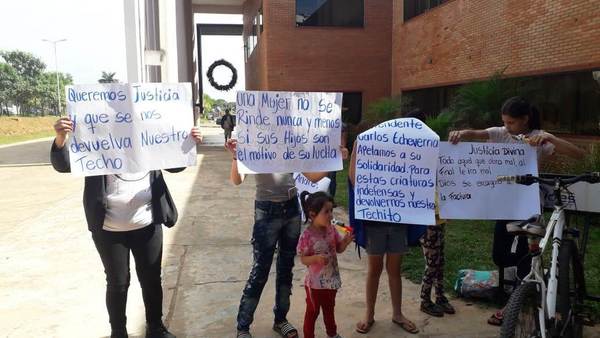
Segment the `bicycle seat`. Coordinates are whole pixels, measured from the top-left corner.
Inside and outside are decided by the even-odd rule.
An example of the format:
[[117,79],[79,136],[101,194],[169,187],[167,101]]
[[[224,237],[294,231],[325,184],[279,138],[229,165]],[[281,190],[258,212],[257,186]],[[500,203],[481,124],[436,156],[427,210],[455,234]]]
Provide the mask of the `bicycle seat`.
[[507,232],[513,235],[518,236],[523,236],[544,237],[546,232],[541,215],[535,215],[530,218],[523,221],[519,221],[511,222],[506,225]]

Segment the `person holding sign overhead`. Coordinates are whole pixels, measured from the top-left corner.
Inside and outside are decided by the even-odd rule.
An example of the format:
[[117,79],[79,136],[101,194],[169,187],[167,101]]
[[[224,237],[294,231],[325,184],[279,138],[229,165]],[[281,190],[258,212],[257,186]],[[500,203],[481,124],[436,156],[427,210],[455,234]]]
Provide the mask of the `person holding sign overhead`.
[[[501,108],[501,117],[504,125],[500,127],[491,127],[486,129],[476,130],[468,129],[452,131],[449,134],[449,142],[455,144],[463,140],[485,140],[496,143],[518,143],[525,142],[536,148],[538,160],[543,160],[555,154],[562,154],[577,159],[583,158],[587,153],[573,144],[541,129],[540,114],[536,107],[522,97],[517,96],[506,99]],[[492,254],[494,262],[499,266],[505,267],[510,266],[517,266],[517,275],[522,278],[530,269],[531,259],[528,255],[527,239],[523,237],[516,237],[507,233],[506,226],[511,220],[497,220],[495,227]],[[487,322],[492,325],[502,325],[503,311],[497,311]],[[515,243],[517,250],[512,250]]]
[[[422,279],[420,296],[421,300],[420,311],[436,317],[441,317],[445,314],[454,314],[456,311],[444,294],[444,270],[445,260],[444,249],[446,220],[439,218],[439,206],[436,192],[436,211],[435,224],[426,226],[426,230],[420,241],[426,264]],[[423,122],[427,119],[424,110],[417,108],[407,113],[405,117],[410,117],[418,119]],[[434,303],[431,299],[431,291],[434,286],[436,299]]]
[[[175,338],[162,323],[162,305],[163,293],[161,284],[162,234],[162,225],[172,227],[177,220],[177,211],[160,169],[147,172],[90,176],[85,177],[83,204],[89,230],[104,267],[107,282],[106,291],[106,302],[111,328],[111,338],[121,338],[128,337],[126,326],[126,308],[127,296],[130,279],[129,263],[130,251],[133,255],[136,263],[136,270],[142,291],[147,323],[146,338]],[[56,134],[51,150],[51,162],[55,170],[62,173],[71,172],[69,150],[66,146],[67,136],[74,128],[74,123],[67,117],[59,119],[54,126]],[[198,143],[203,140],[197,127],[193,127],[189,135]],[[180,172],[186,168],[172,168],[168,172]]]
[[[362,220],[366,235],[366,249],[368,256],[368,268],[366,286],[366,308],[364,318],[356,324],[356,332],[363,334],[368,334],[375,322],[375,311],[379,282],[384,265],[384,258],[389,281],[389,286],[393,309],[392,322],[396,324],[409,333],[415,334],[420,331],[413,322],[404,316],[402,312],[402,279],[401,275],[402,257],[408,250],[407,237],[407,224],[396,224],[387,222]],[[356,187],[356,178],[357,146],[354,146],[350,159],[348,177],[353,187]]]
[[[298,337],[298,331],[286,318],[290,305],[294,260],[301,229],[301,219],[296,187],[292,173],[276,173],[272,174],[256,174],[255,220],[252,237],[253,253],[253,265],[241,299],[237,319],[237,338],[252,338],[249,332],[262,291],[268,279],[271,266],[276,247],[278,248],[276,275],[276,299],[273,311],[275,316],[273,329],[283,337],[288,338]],[[239,173],[236,154],[237,140],[229,139],[225,145],[232,155],[232,162],[230,172],[230,179],[233,184],[238,185],[244,181],[245,175]],[[306,178],[316,183],[328,174],[324,173],[303,173]]]

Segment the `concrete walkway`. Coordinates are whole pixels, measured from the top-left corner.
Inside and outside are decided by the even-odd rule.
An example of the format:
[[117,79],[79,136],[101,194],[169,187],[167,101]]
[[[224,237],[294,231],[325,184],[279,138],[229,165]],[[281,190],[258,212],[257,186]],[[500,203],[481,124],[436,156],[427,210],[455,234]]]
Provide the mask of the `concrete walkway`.
[[[104,276],[99,258],[86,227],[81,203],[83,179],[57,173],[49,166],[0,167],[2,229],[0,236],[0,337],[105,337],[110,334],[104,302]],[[180,212],[180,220],[173,229],[165,229],[163,282],[165,291],[164,312],[166,324],[177,337],[201,337],[218,338],[235,336],[235,319],[240,296],[251,265],[250,237],[253,220],[253,201],[254,183],[251,177],[238,188],[228,182],[230,156],[221,147],[201,147],[198,166],[177,174],[166,174],[166,179]],[[418,311],[419,286],[404,282],[404,313],[416,322],[421,331],[420,335],[409,335],[391,322],[390,299],[385,276],[381,280],[375,326],[369,335],[360,335],[353,330],[364,309],[364,282],[366,267],[365,259],[359,260],[353,249],[339,256],[344,288],[338,293],[336,313],[340,335],[347,337],[494,337],[498,331],[484,323],[491,311],[455,300],[458,310],[457,315],[434,319]],[[274,286],[271,279],[264,290],[252,330],[255,337],[278,337],[271,329]],[[144,319],[141,292],[132,266],[132,280],[128,304],[128,327],[131,337],[143,337]],[[301,282],[305,270],[298,262],[295,269],[292,308],[288,318],[300,329],[302,324],[304,309],[304,292]],[[320,322],[317,327],[318,337],[326,337]]]

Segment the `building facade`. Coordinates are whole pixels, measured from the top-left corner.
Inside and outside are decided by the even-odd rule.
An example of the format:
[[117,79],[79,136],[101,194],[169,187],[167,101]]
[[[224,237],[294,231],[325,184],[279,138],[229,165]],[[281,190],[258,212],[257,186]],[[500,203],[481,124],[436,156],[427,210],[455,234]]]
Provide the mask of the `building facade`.
[[415,92],[424,108],[438,112],[449,103],[452,91],[458,85],[486,79],[499,72],[506,78],[525,77],[538,88],[534,100],[546,113],[543,118],[551,130],[567,134],[600,135],[600,0],[551,1],[539,0],[522,1],[464,0],[350,0],[346,1],[332,0],[313,1],[293,0],[249,0],[244,3],[244,33],[250,43],[246,71],[248,89],[308,91],[338,91],[361,97],[361,113],[365,114],[369,105],[380,98]]
[[[410,93],[424,109],[436,114],[447,105],[458,85],[484,80],[499,72],[506,78],[524,78],[536,89],[534,101],[541,107],[548,130],[600,138],[600,0],[533,0],[523,1],[501,0],[164,0],[145,0],[146,4],[155,3],[170,10],[176,20],[192,21],[186,10],[196,13],[243,13],[243,33],[246,63],[246,90],[309,91],[335,91],[344,93],[345,119],[356,124],[367,113],[369,105],[382,98]],[[198,88],[197,51],[192,52],[188,44],[194,45],[194,29],[179,28],[175,45],[179,54],[173,57],[170,48],[160,48],[160,56],[172,63],[168,66],[161,60],[163,66],[180,68],[166,73],[193,80]]]

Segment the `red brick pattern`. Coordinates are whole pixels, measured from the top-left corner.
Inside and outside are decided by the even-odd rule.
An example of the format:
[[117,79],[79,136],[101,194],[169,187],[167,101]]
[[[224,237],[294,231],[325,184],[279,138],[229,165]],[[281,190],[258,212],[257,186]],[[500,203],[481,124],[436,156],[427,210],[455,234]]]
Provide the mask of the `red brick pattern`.
[[405,90],[454,84],[487,78],[495,72],[506,68],[505,74],[509,76],[520,76],[586,69],[600,68],[600,0],[453,0],[403,23],[401,0],[394,0],[393,63],[392,93],[398,93]]
[[[267,72],[266,61],[268,39],[266,37],[266,29],[259,37],[259,41],[252,53],[249,57],[245,66],[246,88],[248,90],[255,90],[267,88],[266,81],[266,76]],[[247,0],[244,4],[243,8],[244,26],[244,38],[251,31],[254,17],[256,16],[261,5],[262,0]]]
[[[263,37],[246,66],[247,90],[321,91],[355,91],[363,93],[363,108],[376,99],[391,95],[391,60],[392,2],[388,0],[365,0],[365,13],[364,28],[314,27],[295,27],[295,0],[262,0],[265,20]],[[249,12],[257,0],[248,0],[245,6]]]

